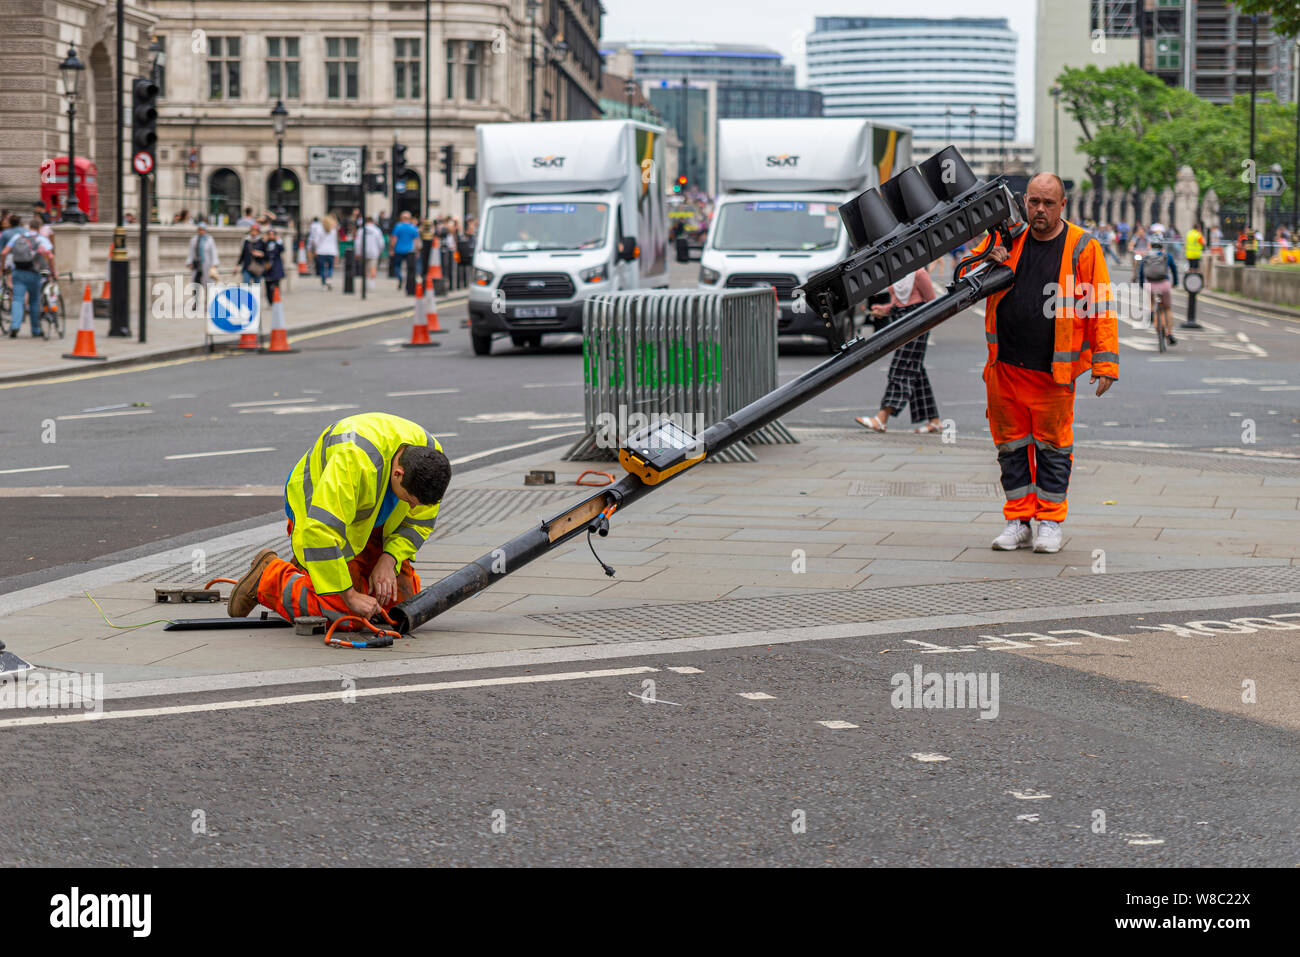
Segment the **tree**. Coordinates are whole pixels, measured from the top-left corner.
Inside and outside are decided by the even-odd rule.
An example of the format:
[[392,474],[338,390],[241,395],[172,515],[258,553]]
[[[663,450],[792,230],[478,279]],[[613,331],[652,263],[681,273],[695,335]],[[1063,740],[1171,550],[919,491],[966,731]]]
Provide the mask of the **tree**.
[[1276,35],[1284,37],[1294,37],[1300,34],[1300,0],[1233,0],[1233,7],[1239,12],[1245,14],[1270,15],[1269,23]]

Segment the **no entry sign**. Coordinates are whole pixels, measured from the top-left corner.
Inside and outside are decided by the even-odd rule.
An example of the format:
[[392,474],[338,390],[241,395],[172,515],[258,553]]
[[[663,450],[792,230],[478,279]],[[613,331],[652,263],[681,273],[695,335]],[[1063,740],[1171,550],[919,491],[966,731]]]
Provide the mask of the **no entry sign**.
[[152,171],[154,166],[154,158],[150,153],[141,151],[134,154],[132,161],[132,165],[135,172],[141,175],[146,175]]

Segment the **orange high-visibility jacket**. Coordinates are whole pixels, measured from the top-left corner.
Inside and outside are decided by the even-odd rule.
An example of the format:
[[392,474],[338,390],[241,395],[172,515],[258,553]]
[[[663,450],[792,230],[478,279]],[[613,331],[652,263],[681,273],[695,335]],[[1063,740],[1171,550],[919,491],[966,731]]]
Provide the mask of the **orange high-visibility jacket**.
[[[1118,334],[1114,295],[1101,246],[1085,229],[1064,220],[1067,232],[1058,278],[1055,318],[1055,333],[1052,379],[1060,385],[1068,385],[1085,372],[1118,379]],[[986,299],[985,326],[989,366],[997,360],[997,335],[996,314],[999,301],[1007,294],[1005,289]],[[1026,229],[1012,243],[1007,265],[1015,269],[1030,230]],[[992,237],[987,235],[973,251],[978,254],[986,248]]]

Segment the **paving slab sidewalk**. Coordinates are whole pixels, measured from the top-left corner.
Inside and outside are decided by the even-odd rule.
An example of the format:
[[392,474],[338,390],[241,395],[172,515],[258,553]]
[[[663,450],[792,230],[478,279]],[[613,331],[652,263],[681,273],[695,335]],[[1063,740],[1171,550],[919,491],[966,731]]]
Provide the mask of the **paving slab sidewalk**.
[[[63,354],[72,352],[80,315],[81,296],[74,300],[67,289],[68,321],[65,338],[48,340],[32,337],[27,319],[18,337],[10,340],[6,324],[0,343],[0,384],[77,374],[115,366],[165,360],[199,353],[206,349],[205,320],[197,318],[150,318],[147,325],[147,343],[139,343],[135,299],[133,295],[130,319],[130,337],[109,337],[109,320],[95,319],[95,342],[97,353],[108,358],[104,361],[65,359]],[[395,282],[383,278],[362,300],[359,292],[343,294],[341,279],[332,293],[302,279],[294,290],[281,293],[290,344],[295,335],[359,320],[397,314],[412,310],[413,298],[395,290]],[[468,293],[461,290],[438,299],[439,305],[463,302]],[[271,326],[270,303],[263,301],[263,335],[268,337]],[[233,336],[216,340],[224,345],[236,341]]]
[[[1153,482],[1138,482],[1145,465],[1091,460],[1086,446],[1075,450],[1082,467],[1071,484],[1074,518],[1066,523],[1066,546],[1056,555],[994,552],[988,545],[1003,524],[998,500],[987,496],[948,501],[916,494],[908,483],[972,483],[971,496],[998,483],[992,447],[982,442],[942,445],[938,437],[874,436],[855,430],[834,441],[818,437],[796,445],[761,446],[758,464],[702,464],[616,515],[609,538],[596,538],[596,549],[618,574],[607,577],[580,537],[439,617],[386,650],[336,650],[286,629],[165,632],[156,624],[127,632],[110,626],[81,591],[92,594],[113,624],[130,625],[161,618],[223,616],[224,605],[159,605],[152,600],[159,572],[192,561],[189,547],[0,597],[0,612],[9,649],[44,668],[104,673],[106,683],[309,668],[340,669],[362,662],[390,663],[450,655],[587,645],[605,638],[548,616],[608,609],[634,609],[693,601],[701,635],[725,633],[734,600],[894,589],[1012,579],[1023,582],[1028,608],[1052,582],[1105,571],[1104,576],[1183,569],[1224,569],[1224,575],[1300,563],[1300,467],[1293,478],[1273,476],[1268,520],[1242,519],[1242,488],[1262,485],[1259,476],[1174,465]],[[465,527],[427,543],[415,565],[428,584],[564,508],[567,500],[539,506],[489,524]],[[529,468],[553,469],[562,488],[590,463],[569,463],[551,450],[457,476],[453,487],[518,492]],[[272,543],[283,535],[280,521],[204,544],[209,557]],[[206,575],[177,575],[166,584],[200,586],[208,576],[243,572],[210,565]],[[1196,494],[1179,499],[1180,480],[1195,486]],[[819,480],[804,481],[814,462]],[[573,486],[574,502],[590,492]],[[898,496],[863,493],[891,488]],[[1157,582],[1149,598],[1162,599]]]

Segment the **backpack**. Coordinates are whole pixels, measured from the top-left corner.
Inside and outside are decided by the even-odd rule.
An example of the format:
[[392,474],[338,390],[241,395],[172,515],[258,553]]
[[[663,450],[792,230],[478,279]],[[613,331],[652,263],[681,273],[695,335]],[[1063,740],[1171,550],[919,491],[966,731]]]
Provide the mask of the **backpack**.
[[11,252],[16,268],[31,270],[38,256],[36,239],[33,234],[22,233],[15,236],[11,244]]
[[1161,253],[1143,262],[1143,275],[1148,282],[1166,280],[1169,276],[1167,254]]

